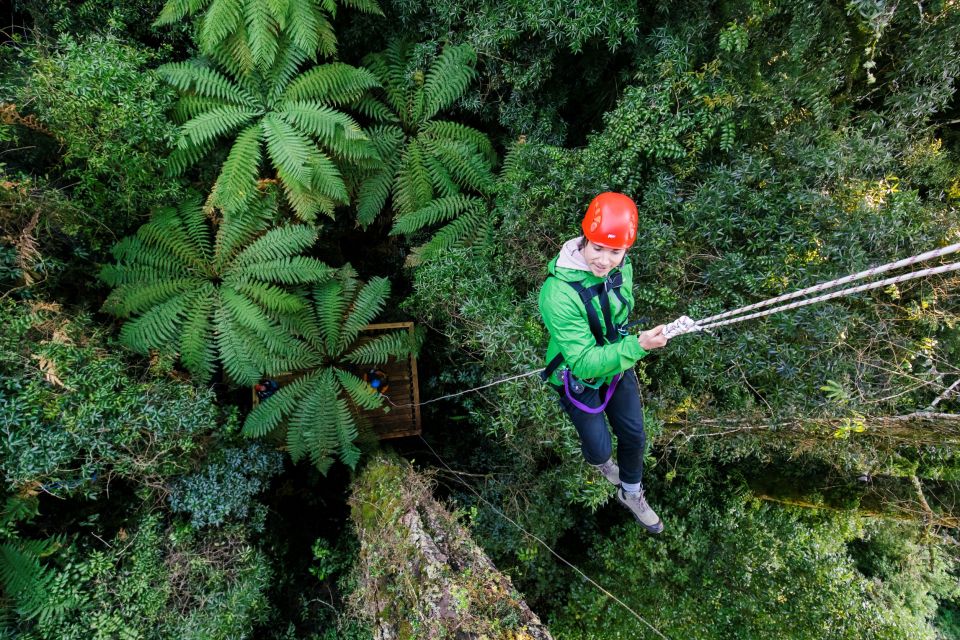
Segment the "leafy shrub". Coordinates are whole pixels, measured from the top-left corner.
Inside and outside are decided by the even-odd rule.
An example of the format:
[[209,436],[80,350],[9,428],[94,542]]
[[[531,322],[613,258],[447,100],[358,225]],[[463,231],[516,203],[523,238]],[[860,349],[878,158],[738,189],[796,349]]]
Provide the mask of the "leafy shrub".
[[[589,575],[601,570],[626,604],[669,637],[726,638],[769,638],[790,629],[790,638],[935,638],[929,622],[936,609],[936,585],[908,582],[893,574],[883,581],[868,579],[857,570],[845,544],[863,536],[863,526],[855,516],[778,507],[752,499],[733,483],[709,488],[711,483],[701,478],[680,478],[650,498],[672,532],[655,543],[633,522],[612,529],[591,552],[585,570]],[[645,632],[646,627],[621,606],[611,606],[609,598],[585,582],[573,581],[567,603],[550,628],[565,638],[591,638],[600,625],[608,638],[629,638]],[[930,550],[938,559],[930,572],[949,585],[948,566],[941,554]],[[901,534],[895,543],[906,551],[913,544]]]
[[265,555],[250,545],[243,529],[219,529],[200,538],[165,530],[161,519],[155,514],[141,517],[135,529],[119,531],[107,548],[87,548],[77,539],[53,556],[46,585],[48,598],[38,616],[21,615],[12,621],[13,629],[38,640],[87,640],[91,638],[164,638],[221,639],[248,637],[254,625],[263,618],[268,606],[266,592],[272,573]]
[[22,50],[27,66],[28,80],[12,101],[27,108],[62,146],[61,180],[69,185],[73,199],[100,222],[86,233],[100,237],[111,231],[122,233],[152,207],[179,193],[179,185],[163,178],[166,163],[165,158],[176,137],[175,127],[167,120],[166,112],[172,104],[173,94],[150,67],[157,59],[157,55],[107,36],[91,36],[80,40],[65,35],[51,48],[40,43]]
[[31,302],[19,305],[0,299],[0,320],[5,328],[0,339],[0,474],[6,487],[47,491],[59,495],[72,493],[93,494],[104,489],[104,479],[115,476],[148,485],[186,470],[190,455],[197,450],[201,438],[217,430],[218,414],[210,391],[140,371],[118,354],[107,353],[103,337],[91,329],[87,317],[67,315],[51,303]]
[[197,529],[223,525],[226,521],[248,523],[253,531],[262,531],[266,515],[265,509],[252,499],[265,489],[270,478],[283,470],[283,455],[253,442],[243,448],[225,448],[217,451],[200,471],[178,478],[171,483],[169,501],[172,511],[190,514],[190,524]]

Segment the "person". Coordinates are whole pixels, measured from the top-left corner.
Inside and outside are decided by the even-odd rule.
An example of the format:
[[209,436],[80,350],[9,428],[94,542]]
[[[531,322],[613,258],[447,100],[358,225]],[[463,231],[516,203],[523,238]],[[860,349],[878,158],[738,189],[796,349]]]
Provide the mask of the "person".
[[[628,317],[635,301],[632,293],[633,271],[626,252],[636,241],[638,217],[636,204],[625,194],[608,192],[597,195],[589,205],[582,223],[583,235],[567,241],[548,266],[548,276],[539,293],[539,309],[550,336],[547,352],[547,366],[542,375],[560,395],[560,403],[578,431],[583,457],[608,481],[617,486],[617,498],[649,533],[660,533],[663,529],[662,521],[646,501],[642,484],[645,437],[641,398],[634,364],[650,351],[664,346],[668,340],[661,325],[633,336],[629,334]],[[604,413],[618,439],[618,463],[613,461],[611,439]]]

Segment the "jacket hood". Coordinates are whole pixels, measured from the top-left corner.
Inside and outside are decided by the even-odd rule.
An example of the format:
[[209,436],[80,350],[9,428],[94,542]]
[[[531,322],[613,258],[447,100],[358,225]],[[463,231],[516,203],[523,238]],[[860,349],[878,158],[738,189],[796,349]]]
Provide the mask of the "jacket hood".
[[579,246],[582,237],[575,237],[565,242],[556,258],[550,264],[548,269],[551,274],[565,280],[579,280],[583,278],[583,273],[564,273],[564,271],[569,270],[576,272],[586,272],[592,276],[590,269],[581,253]]

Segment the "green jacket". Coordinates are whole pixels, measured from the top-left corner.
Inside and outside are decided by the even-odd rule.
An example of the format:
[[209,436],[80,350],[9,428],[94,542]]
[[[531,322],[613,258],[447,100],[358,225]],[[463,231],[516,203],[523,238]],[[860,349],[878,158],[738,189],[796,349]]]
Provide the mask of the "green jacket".
[[[608,383],[614,375],[629,369],[647,353],[639,344],[635,335],[629,335],[612,344],[597,345],[590,328],[587,313],[577,291],[566,282],[571,281],[580,282],[585,288],[601,282],[605,279],[595,276],[584,263],[582,268],[558,266],[558,260],[563,264],[571,265],[570,255],[564,256],[562,252],[571,250],[571,240],[564,247],[560,255],[549,263],[548,271],[552,277],[547,278],[539,294],[538,306],[550,336],[545,363],[550,362],[558,352],[563,354],[564,362],[551,376],[549,382],[559,385],[563,383],[560,373],[566,365],[575,377],[582,379],[601,378]],[[622,294],[632,306],[634,302],[632,291],[632,266],[627,258],[621,268],[623,276]],[[614,294],[609,296],[613,323],[620,324],[627,322],[628,310]],[[599,298],[595,296],[591,301],[602,320]],[[618,269],[613,269],[607,276],[613,275]]]

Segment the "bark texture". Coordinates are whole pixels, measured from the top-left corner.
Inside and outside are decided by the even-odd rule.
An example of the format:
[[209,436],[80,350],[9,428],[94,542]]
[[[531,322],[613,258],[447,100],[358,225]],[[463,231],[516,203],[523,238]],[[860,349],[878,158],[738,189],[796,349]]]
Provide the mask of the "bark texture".
[[356,482],[351,500],[352,517],[361,543],[356,606],[374,628],[376,640],[393,640],[447,638],[474,639],[546,640],[552,638],[546,627],[525,603],[507,576],[500,573],[456,518],[432,498],[432,483],[401,460],[380,458],[372,461]]

